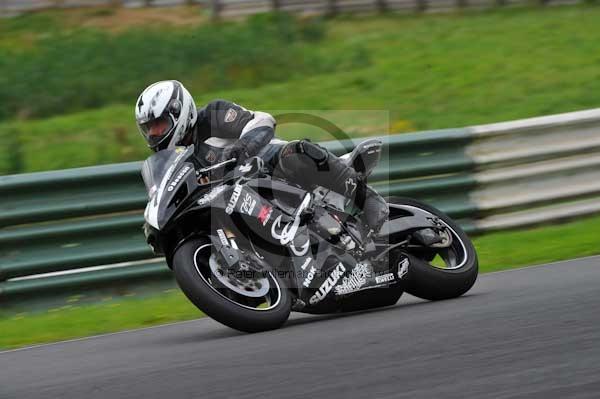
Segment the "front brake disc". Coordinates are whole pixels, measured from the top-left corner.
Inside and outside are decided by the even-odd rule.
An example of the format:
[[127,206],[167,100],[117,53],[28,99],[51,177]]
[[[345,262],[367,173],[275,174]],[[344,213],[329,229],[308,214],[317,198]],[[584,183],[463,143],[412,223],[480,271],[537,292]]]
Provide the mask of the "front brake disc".
[[241,295],[249,297],[257,298],[266,296],[270,288],[269,280],[264,273],[252,270],[234,270],[223,267],[217,260],[215,254],[212,254],[209,259],[209,266],[214,277],[225,287]]

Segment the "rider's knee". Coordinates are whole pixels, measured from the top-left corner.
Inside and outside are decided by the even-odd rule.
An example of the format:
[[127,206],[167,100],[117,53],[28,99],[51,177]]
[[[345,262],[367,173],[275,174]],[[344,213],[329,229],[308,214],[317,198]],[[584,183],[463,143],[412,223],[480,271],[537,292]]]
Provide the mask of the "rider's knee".
[[321,165],[327,162],[329,155],[328,151],[324,148],[319,145],[306,140],[300,140],[299,145],[301,150],[304,154],[318,165]]
[[291,141],[283,147],[281,151],[280,159],[284,166],[287,164],[294,162],[302,162],[300,163],[310,162],[320,166],[327,162],[329,155],[328,151],[324,148],[307,140]]

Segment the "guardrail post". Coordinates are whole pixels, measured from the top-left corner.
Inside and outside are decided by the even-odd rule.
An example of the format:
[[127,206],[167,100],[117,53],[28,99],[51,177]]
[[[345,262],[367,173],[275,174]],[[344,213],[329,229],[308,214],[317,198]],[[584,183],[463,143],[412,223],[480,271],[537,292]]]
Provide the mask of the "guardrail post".
[[337,14],[337,1],[335,0],[327,0],[327,9],[326,14],[330,16],[333,16]]
[[387,0],[376,0],[376,6],[378,11],[380,12],[384,12],[388,11],[388,9]]
[[419,12],[424,12],[427,10],[428,6],[428,1],[426,0],[416,0],[416,10]]
[[221,9],[221,5],[220,0],[212,0],[210,1],[211,7],[211,16],[214,21],[219,20],[220,16]]
[[457,8],[461,9],[464,8],[468,7],[468,0],[456,0],[456,4]]
[[271,0],[272,9],[273,11],[277,11],[280,9],[281,3],[280,5],[280,0]]
[[19,136],[19,131],[9,131],[6,137],[2,137],[5,143],[10,150],[7,155],[7,174],[13,174],[22,173],[24,169],[24,161],[23,150]]

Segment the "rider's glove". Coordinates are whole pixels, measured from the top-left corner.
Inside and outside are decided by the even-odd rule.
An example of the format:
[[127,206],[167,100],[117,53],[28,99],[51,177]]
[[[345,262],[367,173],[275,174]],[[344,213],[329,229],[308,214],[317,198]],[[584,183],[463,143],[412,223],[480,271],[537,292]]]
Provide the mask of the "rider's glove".
[[234,158],[236,158],[238,164],[242,162],[249,157],[244,147],[237,143],[225,149],[222,156],[224,161]]

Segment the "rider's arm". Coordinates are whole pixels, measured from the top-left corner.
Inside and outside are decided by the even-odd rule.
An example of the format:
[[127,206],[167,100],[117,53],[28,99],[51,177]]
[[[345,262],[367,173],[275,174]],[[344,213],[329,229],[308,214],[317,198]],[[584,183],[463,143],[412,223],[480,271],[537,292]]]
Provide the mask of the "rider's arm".
[[209,137],[215,137],[225,139],[238,139],[246,126],[254,119],[254,113],[232,102],[224,100],[214,100],[208,104],[202,109],[200,113],[203,117],[209,131],[204,133]]
[[202,115],[204,115],[210,129],[210,137],[216,137],[226,139],[238,139],[228,150],[226,156],[239,158],[240,154],[247,158],[257,155],[259,151],[273,139],[276,122],[274,118],[268,113],[257,111],[250,111],[234,103],[224,100],[215,100],[208,104],[202,111]]
[[259,151],[263,148],[274,138],[275,120],[270,114],[258,111],[254,113],[254,118],[248,122],[242,131],[239,139],[235,146],[243,150],[246,157],[251,157],[257,155]]

